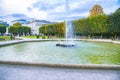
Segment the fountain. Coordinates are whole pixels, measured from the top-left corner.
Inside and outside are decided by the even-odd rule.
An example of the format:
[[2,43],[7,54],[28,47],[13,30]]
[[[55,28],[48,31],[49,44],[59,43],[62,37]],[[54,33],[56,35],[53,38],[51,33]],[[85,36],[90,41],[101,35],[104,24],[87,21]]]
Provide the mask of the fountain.
[[65,40],[64,42],[60,42],[56,44],[56,46],[69,47],[71,47],[76,46],[76,45],[73,39],[74,37],[74,32],[72,22],[68,19],[69,9],[69,5],[68,0],[66,0],[65,9],[66,7],[66,27]]

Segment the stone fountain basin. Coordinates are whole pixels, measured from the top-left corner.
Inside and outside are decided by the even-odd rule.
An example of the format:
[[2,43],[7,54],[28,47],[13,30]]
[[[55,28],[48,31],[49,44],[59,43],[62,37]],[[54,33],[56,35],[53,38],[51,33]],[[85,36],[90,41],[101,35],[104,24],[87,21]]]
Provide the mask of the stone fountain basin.
[[[119,80],[120,78],[120,66],[118,65],[108,65],[104,64],[100,65],[90,64],[77,64],[79,63],[73,64],[64,64],[58,63],[59,64],[52,63],[47,62],[49,63],[42,62],[44,63],[36,62],[27,62],[23,60],[26,57],[18,58],[15,57],[11,59],[20,59],[20,62],[19,60],[17,61],[13,60],[9,60],[11,58],[5,58],[9,61],[5,60],[0,60],[0,80]],[[9,42],[5,44],[1,44],[1,46],[6,46],[6,49],[8,45],[13,45],[11,46],[12,48],[14,43],[15,44],[21,43],[19,44],[26,42],[30,42],[28,41],[17,41],[13,42]],[[17,46],[12,49],[16,49],[18,50],[23,47],[20,47],[15,45],[13,46]],[[71,51],[72,50],[74,50],[74,48],[70,48]],[[75,53],[73,54],[69,53],[69,55],[74,55]],[[69,48],[63,48],[65,49],[63,50],[69,49]],[[33,42],[31,45],[34,46]],[[10,57],[11,55],[6,54]],[[80,46],[83,47],[83,44]],[[32,58],[34,57],[32,54]],[[30,55],[28,58],[30,57],[30,59],[31,59]],[[32,41],[31,39],[30,43]],[[41,46],[41,44],[38,45]],[[89,47],[88,44],[87,47]],[[57,55],[59,54],[57,53],[56,53]],[[29,55],[31,54],[26,55],[28,56]],[[53,54],[52,57],[54,57]],[[22,59],[23,61],[23,62],[21,61]],[[47,45],[46,48],[48,47]],[[61,47],[56,47],[59,48]],[[40,41],[39,39],[38,41]],[[0,52],[2,52],[1,50]],[[57,52],[59,52],[58,50]]]

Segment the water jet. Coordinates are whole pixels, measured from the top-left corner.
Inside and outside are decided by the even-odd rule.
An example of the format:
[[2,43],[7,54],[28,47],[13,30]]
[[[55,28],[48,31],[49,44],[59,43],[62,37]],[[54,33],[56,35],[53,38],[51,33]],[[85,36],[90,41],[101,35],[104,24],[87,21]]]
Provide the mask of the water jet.
[[67,47],[72,47],[76,46],[76,44],[73,39],[74,39],[74,31],[72,23],[72,21],[70,21],[68,17],[69,13],[69,4],[68,0],[66,0],[65,9],[66,7],[66,22],[65,20],[66,24],[65,22],[66,26],[66,31],[65,36],[65,40],[62,42],[57,43],[56,46]]

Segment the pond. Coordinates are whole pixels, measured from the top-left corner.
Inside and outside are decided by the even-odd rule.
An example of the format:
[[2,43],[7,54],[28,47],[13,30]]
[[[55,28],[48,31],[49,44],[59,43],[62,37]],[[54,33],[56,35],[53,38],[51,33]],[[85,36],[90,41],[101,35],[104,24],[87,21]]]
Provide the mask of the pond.
[[7,61],[20,61],[27,62],[44,63],[51,63],[68,64],[115,64],[120,65],[120,45],[118,44],[107,43],[97,42],[89,42],[77,41],[77,46],[75,47],[57,47],[56,45],[57,41],[47,41],[45,42],[29,42],[17,44],[3,47],[0,47],[0,60]]

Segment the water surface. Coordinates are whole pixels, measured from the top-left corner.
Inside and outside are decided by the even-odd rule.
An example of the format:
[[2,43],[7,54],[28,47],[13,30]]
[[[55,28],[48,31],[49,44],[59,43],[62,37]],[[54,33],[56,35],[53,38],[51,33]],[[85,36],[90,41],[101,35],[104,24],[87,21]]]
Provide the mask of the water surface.
[[59,63],[76,64],[116,64],[120,65],[120,45],[116,44],[109,43],[91,42],[84,42],[78,41],[77,43],[76,41],[77,45],[76,47],[67,47],[69,48],[61,47],[57,47],[55,46],[57,42],[53,41],[54,42],[50,41],[46,42],[32,42],[22,43],[14,45],[3,47],[0,48],[0,60],[17,61],[33,62],[37,62],[54,63]]

